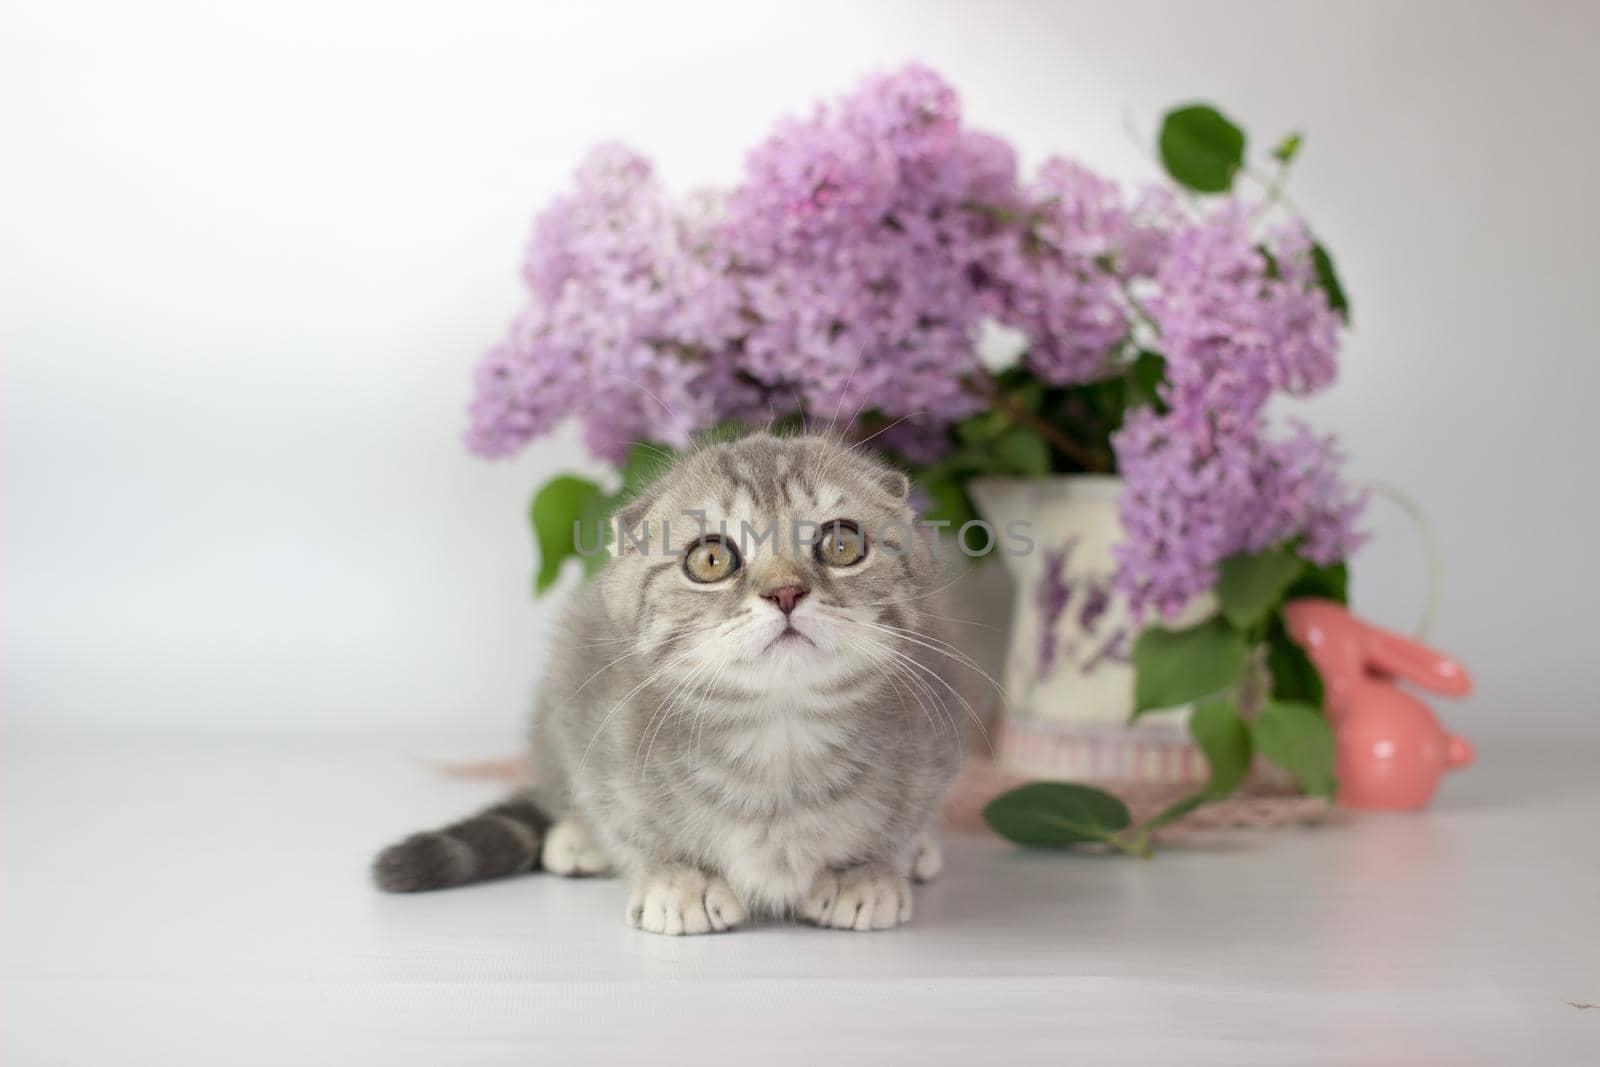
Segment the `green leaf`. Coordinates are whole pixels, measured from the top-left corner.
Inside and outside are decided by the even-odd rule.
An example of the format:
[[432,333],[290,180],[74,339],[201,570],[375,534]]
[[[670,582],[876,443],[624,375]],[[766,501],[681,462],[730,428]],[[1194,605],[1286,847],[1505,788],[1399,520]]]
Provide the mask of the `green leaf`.
[[1124,835],[1119,839],[1126,852],[1146,856],[1150,855],[1149,838],[1154,832],[1183,818],[1214,798],[1203,790],[1185,796],[1171,803],[1136,827],[1132,833]]
[[1322,565],[1306,562],[1300,575],[1290,586],[1285,595],[1285,601],[1305,597],[1316,597],[1332,600],[1343,605],[1348,605],[1348,566],[1343,561],[1328,565]]
[[1011,424],[1011,420],[1002,412],[997,410],[989,410],[974,415],[957,424],[955,428],[957,438],[967,445],[976,445],[986,443],[994,440],[1004,433]]
[[1044,476],[1050,472],[1050,449],[1043,436],[1030,427],[1016,424],[1003,411],[991,410],[968,418],[956,426],[956,434],[962,445],[939,464],[948,470],[979,475],[1026,477]]
[[1168,112],[1163,122],[1158,141],[1161,159],[1169,174],[1179,183],[1199,192],[1219,193],[1228,191],[1243,162],[1246,140],[1243,131],[1213,108],[1203,105],[1193,105]]
[[1211,772],[1208,784],[1202,796],[1209,800],[1220,800],[1232,794],[1248,773],[1252,750],[1249,730],[1232,702],[1227,700],[1206,701],[1195,708],[1189,722],[1190,734],[1207,759]]
[[1160,353],[1148,350],[1141,350],[1138,356],[1129,366],[1127,374],[1127,407],[1152,406],[1160,413],[1166,409],[1159,396],[1159,386],[1165,382],[1165,359]]
[[1050,452],[1048,444],[1038,432],[1028,426],[1013,426],[990,445],[998,472],[1020,477],[1042,477],[1050,472]]
[[1007,394],[1011,400],[1029,412],[1037,413],[1043,400],[1045,389],[1043,383],[1030,377],[1022,380],[1013,387],[1007,388]]
[[1216,590],[1222,613],[1236,627],[1248,631],[1281,602],[1285,592],[1304,569],[1304,562],[1287,549],[1279,548],[1256,554],[1240,554],[1229,557],[1221,562]]
[[[924,521],[941,524],[938,528],[942,537],[957,537],[963,525],[980,517],[965,489],[965,479],[958,476],[946,465],[948,458],[939,464],[925,469],[917,475],[917,481],[927,498],[928,503],[923,512]],[[982,528],[974,527],[968,532],[966,546],[972,554],[984,549]],[[974,555],[969,557],[974,566],[986,559],[987,555]]]
[[[614,494],[593,496],[583,507],[576,536],[580,537],[585,548],[598,544],[608,544],[613,540],[610,519],[627,501],[629,494],[623,489]],[[586,554],[577,554],[586,578],[595,576],[605,565],[611,554],[602,551]]]
[[[579,555],[575,537],[575,524],[592,523],[596,502],[605,500],[605,494],[596,483],[575,476],[565,475],[553,478],[542,487],[530,505],[530,519],[538,546],[539,568],[535,584],[536,593],[543,594],[555,583],[565,560]],[[596,530],[591,524],[581,531],[585,547],[595,543]]]
[[1294,159],[1303,144],[1303,137],[1300,133],[1296,132],[1288,135],[1279,142],[1271,151],[1272,158],[1282,164],[1286,165]]
[[[1304,650],[1289,637],[1280,614],[1274,614],[1267,635],[1267,667],[1272,678],[1272,694],[1276,699],[1302,703],[1320,709],[1324,702],[1324,686],[1319,673]],[[1287,602],[1302,598],[1321,598],[1348,605],[1348,567],[1343,561],[1326,566],[1302,560],[1303,565],[1300,573],[1285,592],[1283,600]]]
[[1325,719],[1311,706],[1295,702],[1274,700],[1266,706],[1250,728],[1255,749],[1293,775],[1306,793],[1331,798],[1336,790],[1334,737]]
[[965,491],[962,482],[948,472],[941,469],[930,468],[919,475],[918,481],[928,499],[928,504],[924,511],[924,519],[937,523],[948,523],[951,531],[968,521],[977,517],[977,513]]
[[583,569],[585,579],[591,578],[598,574],[604,567],[610,556],[606,551],[583,556],[579,556]]
[[1114,843],[1115,835],[1129,826],[1131,818],[1126,805],[1114,795],[1087,786],[1055,782],[1034,782],[1015,788],[991,801],[983,810],[984,819],[997,834],[1019,844],[1034,846],[1060,846],[1091,842]]
[[1319,243],[1314,243],[1312,249],[1313,262],[1319,286],[1326,292],[1330,308],[1341,316],[1347,326],[1350,321],[1350,309],[1346,295],[1336,271],[1332,258],[1324,246]]
[[1257,244],[1256,251],[1263,258],[1265,275],[1270,280],[1279,280],[1282,276],[1281,267],[1276,257],[1265,244]]
[[1272,680],[1271,694],[1276,699],[1303,703],[1320,709],[1324,702],[1324,687],[1319,673],[1304,650],[1290,638],[1280,615],[1275,615],[1269,628],[1266,641],[1267,653],[1266,665]]
[[1235,683],[1242,669],[1246,651],[1246,637],[1219,616],[1184,631],[1172,631],[1156,626],[1148,627],[1141,633],[1134,646],[1133,661],[1135,672],[1135,718],[1146,711],[1177,707],[1217,693]]
[[931,480],[944,479],[954,479],[959,480],[994,473],[993,455],[985,445],[962,445],[955,448],[936,463],[924,469],[922,474]]

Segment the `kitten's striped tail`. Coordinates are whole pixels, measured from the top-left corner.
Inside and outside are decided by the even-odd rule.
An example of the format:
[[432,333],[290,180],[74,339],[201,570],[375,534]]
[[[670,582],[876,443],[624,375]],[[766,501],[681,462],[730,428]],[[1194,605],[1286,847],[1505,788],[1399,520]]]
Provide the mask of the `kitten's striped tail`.
[[399,893],[429,891],[498,878],[538,868],[542,840],[551,820],[520,793],[503,802],[442,829],[417,833],[381,851],[372,865],[372,878],[380,890]]

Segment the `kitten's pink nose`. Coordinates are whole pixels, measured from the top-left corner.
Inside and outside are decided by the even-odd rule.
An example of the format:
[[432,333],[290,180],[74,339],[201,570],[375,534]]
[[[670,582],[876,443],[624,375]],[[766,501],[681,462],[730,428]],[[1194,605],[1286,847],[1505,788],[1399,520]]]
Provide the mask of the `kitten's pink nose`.
[[770,589],[762,594],[763,598],[773,602],[786,615],[792,613],[796,604],[809,592],[809,588],[799,584],[790,584]]

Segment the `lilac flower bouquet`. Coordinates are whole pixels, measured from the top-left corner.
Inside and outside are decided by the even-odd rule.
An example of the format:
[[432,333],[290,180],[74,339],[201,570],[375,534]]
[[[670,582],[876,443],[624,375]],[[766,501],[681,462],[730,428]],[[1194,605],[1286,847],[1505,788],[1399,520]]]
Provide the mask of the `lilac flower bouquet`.
[[[574,554],[574,524],[599,523],[650,471],[651,457],[728,426],[828,424],[912,472],[931,520],[959,529],[976,515],[966,489],[975,477],[1114,472],[1124,479],[1116,583],[1138,619],[1170,620],[1200,595],[1215,592],[1222,610],[1210,621],[1183,631],[1149,625],[1135,645],[1136,713],[1203,700],[1194,736],[1214,768],[1210,797],[1231,789],[1253,749],[1282,762],[1310,788],[1330,789],[1331,751],[1315,672],[1284,633],[1279,608],[1289,596],[1342,596],[1362,500],[1341,482],[1335,443],[1302,425],[1277,426],[1266,410],[1276,396],[1306,397],[1331,383],[1349,310],[1329,255],[1283,201],[1283,181],[1302,144],[1296,135],[1277,144],[1265,169],[1246,164],[1246,136],[1213,108],[1192,105],[1166,115],[1157,145],[1167,178],[1133,194],[1069,158],[1051,158],[1024,177],[1007,142],[964,125],[956,92],[936,72],[917,66],[867,79],[840,101],[778,124],[751,152],[735,187],[681,198],[667,191],[644,156],[616,144],[598,146],[578,168],[573,187],[537,217],[522,269],[528,296],[505,337],[478,364],[467,445],[485,457],[507,456],[572,417],[593,454],[620,468],[618,491],[565,475],[543,487],[532,506],[544,591]],[[1239,715],[1251,663],[1266,663],[1272,702],[1254,719]],[[1029,819],[1002,806],[992,823],[1022,840]],[[1013,353],[997,362],[984,341],[1010,338]],[[1234,192],[1242,178],[1260,187],[1254,198]]]

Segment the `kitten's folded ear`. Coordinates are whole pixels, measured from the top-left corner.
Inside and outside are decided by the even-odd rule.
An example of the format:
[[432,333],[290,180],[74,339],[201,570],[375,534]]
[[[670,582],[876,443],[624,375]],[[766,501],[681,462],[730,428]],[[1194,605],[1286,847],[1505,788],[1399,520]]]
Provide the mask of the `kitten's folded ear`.
[[631,549],[637,551],[635,546],[648,543],[649,532],[641,528],[647,517],[655,496],[649,493],[641,493],[621,506],[614,515],[616,537],[612,545],[613,552],[618,556],[624,555]]
[[890,469],[883,469],[879,475],[879,485],[896,500],[903,501],[909,497],[910,489],[910,479],[906,474],[898,470]]
[[631,526],[639,524],[648,512],[651,501],[646,495],[641,494],[623,504],[616,513],[616,520],[625,525]]

